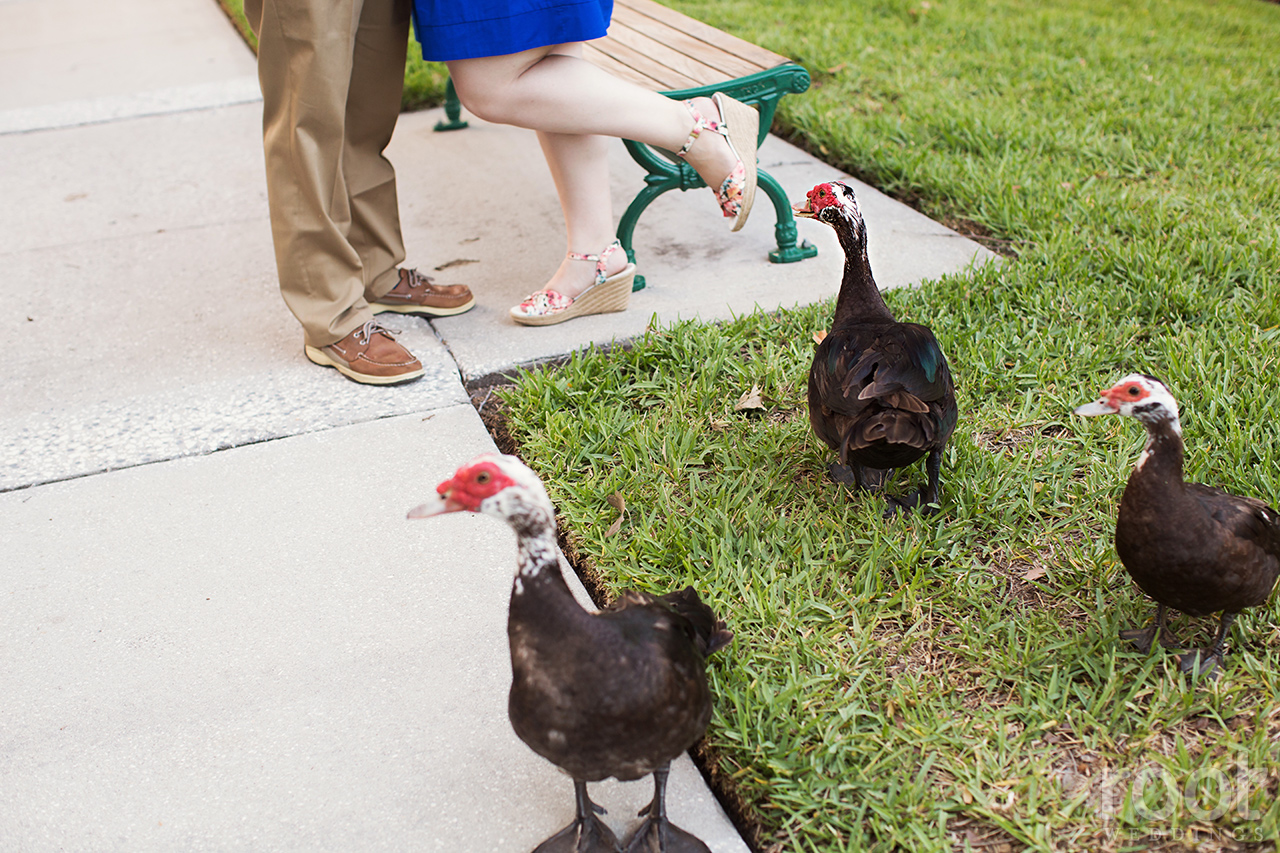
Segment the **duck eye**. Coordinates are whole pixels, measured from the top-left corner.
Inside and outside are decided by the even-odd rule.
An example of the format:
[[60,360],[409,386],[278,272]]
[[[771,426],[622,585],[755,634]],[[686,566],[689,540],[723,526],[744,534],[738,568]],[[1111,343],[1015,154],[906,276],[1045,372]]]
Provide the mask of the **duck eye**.
[[1140,389],[1135,385],[1131,385],[1127,390],[1129,395],[1132,397],[1136,397],[1140,394]]
[[480,471],[476,477],[476,482],[479,484],[487,484],[491,479],[491,474],[487,471]]

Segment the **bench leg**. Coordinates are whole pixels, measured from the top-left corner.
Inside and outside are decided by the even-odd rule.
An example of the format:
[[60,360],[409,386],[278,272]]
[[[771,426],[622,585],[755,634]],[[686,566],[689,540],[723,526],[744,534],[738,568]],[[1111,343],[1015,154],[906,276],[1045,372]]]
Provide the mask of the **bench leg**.
[[[652,174],[646,177],[646,185],[631,202],[620,219],[616,234],[617,238],[626,252],[629,262],[635,263],[635,253],[633,247],[634,229],[643,211],[655,200],[664,193],[670,190],[680,188],[679,177],[664,177]],[[633,292],[641,290],[645,287],[645,278],[637,273],[633,283]]]
[[[798,242],[798,232],[789,199],[780,184],[764,170],[758,170],[758,184],[773,204],[776,217],[775,234],[777,249],[768,253],[769,260],[774,263],[793,263],[817,256],[817,247],[808,241]],[[682,180],[679,172],[665,171],[660,174],[650,174],[646,179],[646,185],[629,204],[619,222],[617,237],[632,264],[636,259],[633,244],[634,229],[644,210],[663,193],[675,189],[685,189],[689,179]],[[637,273],[632,292],[645,288],[645,278]]]
[[775,237],[778,248],[768,254],[772,263],[794,263],[817,255],[817,248],[807,240],[797,244],[798,233],[790,202],[780,184],[763,170],[757,170],[759,188],[765,192],[773,203],[776,212]]
[[446,93],[444,107],[447,121],[439,121],[434,127],[434,131],[447,131],[468,128],[468,122],[460,119],[461,113],[461,105],[456,93],[452,79],[448,78],[446,86]]

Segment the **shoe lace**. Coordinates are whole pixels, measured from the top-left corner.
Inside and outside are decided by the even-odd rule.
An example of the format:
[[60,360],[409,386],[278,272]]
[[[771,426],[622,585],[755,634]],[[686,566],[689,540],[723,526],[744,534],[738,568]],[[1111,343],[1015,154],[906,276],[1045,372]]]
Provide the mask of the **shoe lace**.
[[421,273],[416,268],[412,268],[405,271],[406,273],[407,286],[412,290],[422,287],[428,287],[432,286],[434,282],[432,278]]
[[386,327],[377,319],[373,319],[366,322],[357,332],[356,341],[358,345],[363,346],[368,344],[373,334],[380,333],[385,334],[394,339],[398,333]]

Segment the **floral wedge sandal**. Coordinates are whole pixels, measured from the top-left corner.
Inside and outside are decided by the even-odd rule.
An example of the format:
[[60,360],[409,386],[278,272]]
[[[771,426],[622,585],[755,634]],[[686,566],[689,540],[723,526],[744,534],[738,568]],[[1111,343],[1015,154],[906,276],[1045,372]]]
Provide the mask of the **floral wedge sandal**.
[[581,316],[622,311],[628,307],[636,270],[635,263],[629,263],[625,268],[611,276],[606,276],[607,260],[611,253],[622,250],[620,242],[616,240],[598,254],[567,253],[568,259],[594,262],[596,266],[595,283],[576,297],[569,297],[553,290],[544,290],[533,293],[511,309],[510,314],[515,321],[524,325],[539,326],[556,324]]
[[715,93],[712,98],[720,112],[720,121],[705,118],[690,100],[684,102],[696,123],[684,145],[676,154],[683,159],[703,130],[717,133],[725,138],[738,161],[719,188],[712,187],[725,218],[733,218],[731,230],[738,231],[745,225],[754,201],[757,185],[757,159],[759,116],[755,109],[722,93]]

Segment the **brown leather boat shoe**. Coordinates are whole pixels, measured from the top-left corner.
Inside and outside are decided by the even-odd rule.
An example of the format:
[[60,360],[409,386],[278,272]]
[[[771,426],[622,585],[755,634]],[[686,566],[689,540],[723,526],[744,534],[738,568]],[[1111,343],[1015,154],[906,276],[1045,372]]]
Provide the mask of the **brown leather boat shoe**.
[[475,303],[472,293],[466,285],[437,285],[431,278],[420,273],[415,269],[402,269],[399,270],[400,280],[392,290],[371,304],[374,313],[394,312],[430,317],[441,317],[459,314],[471,309]]
[[367,322],[339,341],[320,348],[306,345],[304,351],[307,358],[317,365],[333,367],[352,380],[363,384],[386,385],[404,382],[421,377],[425,372],[420,361],[394,339],[394,333],[384,327],[375,319]]

